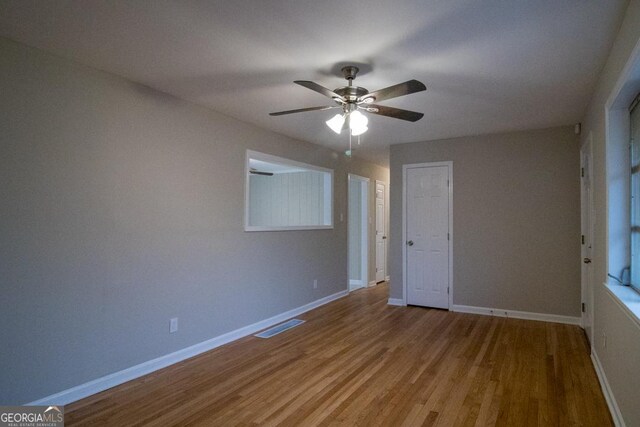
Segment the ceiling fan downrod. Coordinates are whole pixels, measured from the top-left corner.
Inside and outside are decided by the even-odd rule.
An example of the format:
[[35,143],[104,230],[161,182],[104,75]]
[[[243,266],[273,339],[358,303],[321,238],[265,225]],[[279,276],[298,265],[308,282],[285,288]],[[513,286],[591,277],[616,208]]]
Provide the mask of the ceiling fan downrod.
[[359,72],[359,68],[355,66],[346,66],[341,68],[341,70],[343,74],[345,79],[349,81],[349,86],[352,86],[352,82],[356,77],[357,73]]

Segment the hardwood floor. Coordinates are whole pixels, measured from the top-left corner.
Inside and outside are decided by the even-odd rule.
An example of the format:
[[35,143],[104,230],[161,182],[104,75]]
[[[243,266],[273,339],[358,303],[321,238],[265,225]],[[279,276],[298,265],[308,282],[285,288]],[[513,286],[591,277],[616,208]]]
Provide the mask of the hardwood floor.
[[380,285],[374,288],[357,291],[346,297],[300,316],[307,323],[269,339],[248,337],[154,373],[66,406],[66,425],[203,425],[351,425],[526,426],[533,425],[566,426],[570,425],[603,426],[613,425],[590,359],[582,330],[575,326],[458,313],[414,307],[392,307],[387,305],[388,286]]

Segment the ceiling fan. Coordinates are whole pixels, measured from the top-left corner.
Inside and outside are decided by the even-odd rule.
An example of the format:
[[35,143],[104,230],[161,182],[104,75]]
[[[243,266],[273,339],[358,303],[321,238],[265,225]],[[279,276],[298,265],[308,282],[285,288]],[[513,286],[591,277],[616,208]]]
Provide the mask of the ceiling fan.
[[420,120],[425,114],[402,109],[374,104],[373,103],[426,90],[426,86],[418,80],[411,80],[372,92],[362,87],[351,85],[359,70],[356,66],[349,65],[340,69],[348,82],[348,86],[339,87],[333,91],[314,82],[299,80],[293,82],[297,84],[317,92],[333,100],[338,105],[311,107],[270,113],[271,116],[277,116],[310,111],[318,111],[341,108],[343,114],[338,114],[325,123],[335,132],[340,134],[342,130],[349,129],[352,135],[357,136],[367,131],[368,119],[362,112],[375,114],[413,122]]

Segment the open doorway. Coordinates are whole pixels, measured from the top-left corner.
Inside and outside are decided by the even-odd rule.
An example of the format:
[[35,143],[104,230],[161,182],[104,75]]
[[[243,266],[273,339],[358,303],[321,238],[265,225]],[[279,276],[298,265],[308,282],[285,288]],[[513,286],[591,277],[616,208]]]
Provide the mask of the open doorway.
[[352,174],[348,174],[348,257],[349,291],[366,287],[368,283],[368,207],[369,179]]

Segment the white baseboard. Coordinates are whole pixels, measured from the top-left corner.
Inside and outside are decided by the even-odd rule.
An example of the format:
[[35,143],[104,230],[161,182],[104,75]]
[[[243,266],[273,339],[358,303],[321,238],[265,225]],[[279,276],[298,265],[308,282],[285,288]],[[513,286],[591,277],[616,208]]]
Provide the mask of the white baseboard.
[[388,301],[388,305],[399,306],[405,306],[403,299],[395,298],[389,298]]
[[344,290],[334,294],[324,297],[310,303],[269,318],[180,350],[108,375],[37,400],[25,405],[65,405],[129,381],[218,347],[233,341],[255,333],[323,305],[348,295],[348,291]]
[[390,276],[386,276],[385,279],[386,282],[389,282],[390,280]]
[[368,284],[368,287],[372,287],[377,285],[377,283],[374,279],[374,281],[370,281]]
[[356,280],[350,279],[349,282],[349,286],[352,287],[365,287],[367,284],[368,283],[364,280]]
[[591,353],[591,359],[593,364],[599,381],[606,401],[613,419],[615,426],[620,427],[626,427],[626,425],[611,389],[599,359],[595,350],[592,346]]
[[453,304],[450,311],[458,312],[476,314],[523,319],[576,325],[581,326],[581,318],[577,317],[540,313],[490,308],[478,307]]

